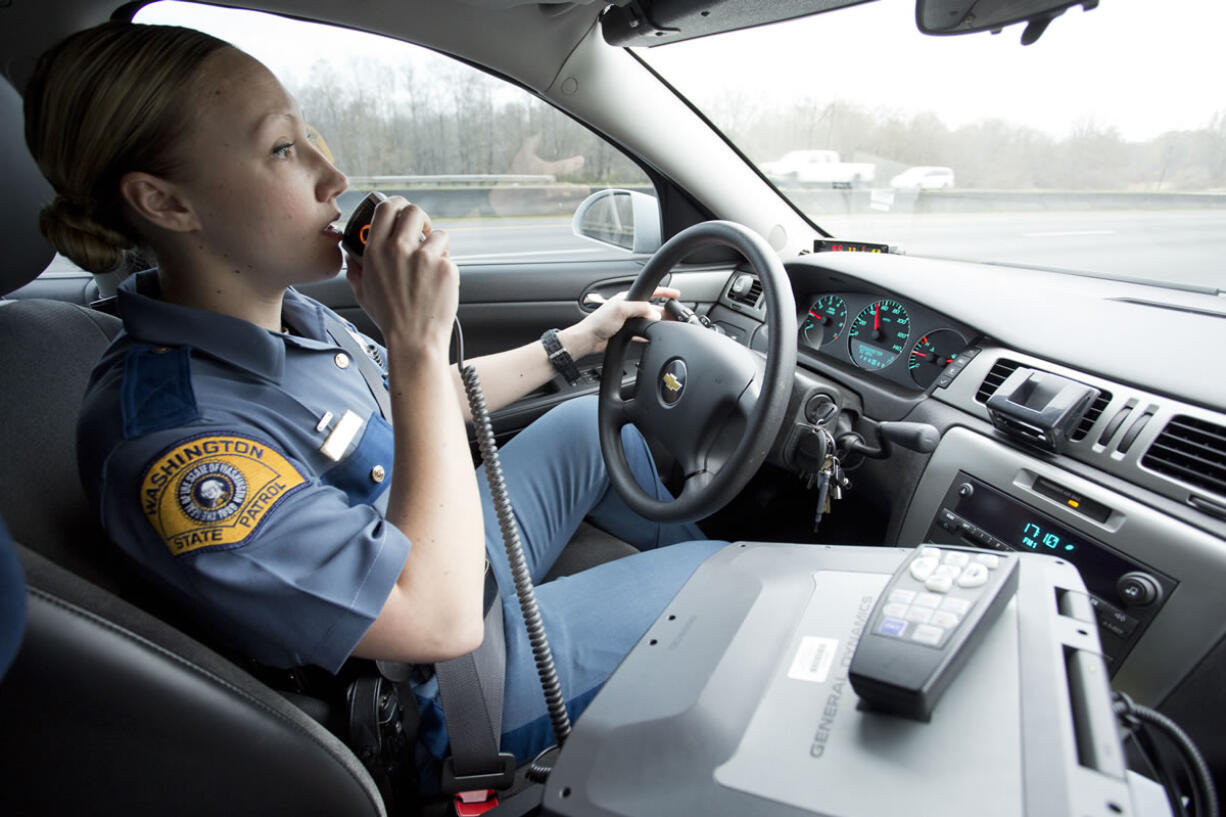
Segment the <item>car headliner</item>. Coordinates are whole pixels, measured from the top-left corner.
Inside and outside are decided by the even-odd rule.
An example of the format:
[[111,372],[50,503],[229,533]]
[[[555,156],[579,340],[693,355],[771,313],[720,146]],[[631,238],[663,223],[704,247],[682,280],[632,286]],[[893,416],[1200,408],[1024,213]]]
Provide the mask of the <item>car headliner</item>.
[[[217,5],[251,8],[378,32],[413,42],[496,70],[539,93],[550,87],[568,56],[595,22],[604,3],[569,4],[554,6],[524,5],[503,9],[492,9],[458,0],[400,0],[394,3],[338,3],[333,0],[257,0],[241,3],[213,3]],[[71,32],[105,21],[121,3],[114,0],[54,0],[46,3],[18,3],[0,10],[0,51],[3,55],[2,71],[19,90],[23,89],[38,54]]]

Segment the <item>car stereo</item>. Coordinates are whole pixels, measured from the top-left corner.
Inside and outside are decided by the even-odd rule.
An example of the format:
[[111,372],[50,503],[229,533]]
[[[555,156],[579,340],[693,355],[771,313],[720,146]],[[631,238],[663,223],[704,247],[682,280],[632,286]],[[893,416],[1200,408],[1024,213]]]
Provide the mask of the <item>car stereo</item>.
[[[1034,552],[1065,558],[1079,569],[1094,606],[1104,657],[1113,673],[1143,634],[1179,583],[1149,566],[1131,560],[1101,542],[1065,527],[1044,513],[960,470],[952,481],[927,532],[926,539],[934,543],[961,544],[992,550]],[[1039,478],[1035,483],[1035,490],[1091,518],[1101,522],[1110,511],[1092,500],[1078,495],[1049,480]]]

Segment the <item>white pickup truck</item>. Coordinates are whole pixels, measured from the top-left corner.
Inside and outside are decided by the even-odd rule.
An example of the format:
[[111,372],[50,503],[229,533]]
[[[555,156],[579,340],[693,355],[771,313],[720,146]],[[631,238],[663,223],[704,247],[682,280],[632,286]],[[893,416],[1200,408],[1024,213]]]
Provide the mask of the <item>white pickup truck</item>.
[[760,165],[762,171],[773,180],[816,185],[828,185],[834,187],[857,187],[872,183],[875,175],[875,165],[870,163],[841,162],[838,151],[823,149],[789,151],[776,161],[765,162]]

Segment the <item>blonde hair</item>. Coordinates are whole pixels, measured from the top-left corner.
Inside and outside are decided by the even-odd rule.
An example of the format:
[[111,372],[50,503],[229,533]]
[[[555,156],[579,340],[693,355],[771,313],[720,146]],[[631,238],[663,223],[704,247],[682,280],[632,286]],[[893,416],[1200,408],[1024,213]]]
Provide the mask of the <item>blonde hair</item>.
[[187,28],[111,22],[74,34],[41,56],[26,91],[24,102],[26,142],[40,168],[58,194],[40,213],[40,229],[53,246],[76,264],[95,273],[111,272],[122,266],[143,241],[125,217],[118,182],[127,172],[140,171],[171,179],[179,165],[174,151],[189,124],[189,103],[195,72],[209,55],[228,44],[212,36]]

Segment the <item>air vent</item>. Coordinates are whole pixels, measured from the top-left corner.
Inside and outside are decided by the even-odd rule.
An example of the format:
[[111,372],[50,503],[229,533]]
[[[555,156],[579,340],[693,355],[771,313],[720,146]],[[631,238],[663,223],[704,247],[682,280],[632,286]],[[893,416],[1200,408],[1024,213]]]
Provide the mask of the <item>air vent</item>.
[[1141,461],[1143,466],[1186,483],[1194,485],[1221,496],[1226,496],[1226,428],[1184,415],[1177,415],[1168,424],[1151,445]]
[[1001,358],[994,364],[981,385],[975,397],[976,401],[986,404],[987,401],[1003,383],[1021,364],[1015,361]]
[[747,275],[741,275],[734,281],[727,294],[728,299],[756,309],[763,290],[762,284],[757,278]]
[[1112,398],[1112,393],[1100,389],[1097,397],[1086,411],[1077,427],[1070,436],[1071,440],[1075,441],[1083,439],[1108,405]]

